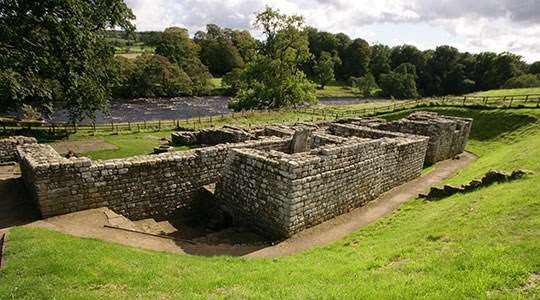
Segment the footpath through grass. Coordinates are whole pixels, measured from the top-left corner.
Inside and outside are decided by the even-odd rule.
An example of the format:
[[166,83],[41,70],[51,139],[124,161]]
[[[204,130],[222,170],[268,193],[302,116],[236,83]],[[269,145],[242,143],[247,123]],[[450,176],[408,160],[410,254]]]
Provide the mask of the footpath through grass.
[[474,117],[475,121],[468,149],[480,155],[479,159],[450,181],[462,183],[492,168],[511,169],[519,167],[533,171],[535,175],[510,183],[498,184],[469,194],[457,195],[436,202],[412,201],[402,206],[397,212],[333,244],[290,256],[276,259],[254,259],[223,257],[203,257],[185,256],[141,250],[101,241],[78,238],[42,229],[16,228],[11,230],[6,251],[7,267],[0,272],[0,299],[89,299],[248,298],[347,298],[351,299],[412,298],[447,299],[476,298],[536,298],[540,297],[540,178],[540,110],[492,110],[488,111],[438,108],[441,113]]

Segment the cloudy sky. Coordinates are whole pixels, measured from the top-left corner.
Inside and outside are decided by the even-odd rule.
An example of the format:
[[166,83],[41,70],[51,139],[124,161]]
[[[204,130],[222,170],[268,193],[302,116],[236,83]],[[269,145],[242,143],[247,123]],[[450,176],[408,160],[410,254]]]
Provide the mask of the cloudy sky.
[[509,51],[522,55],[527,62],[540,61],[540,0],[125,0],[138,18],[135,22],[138,30],[161,30],[170,26],[180,26],[189,29],[191,34],[204,28],[205,24],[212,23],[227,27],[252,30],[252,23],[255,13],[268,5],[289,14],[300,14],[304,16],[307,24],[322,30],[336,33],[343,32],[354,38],[360,37],[372,43],[382,43],[392,46],[406,43],[414,45],[423,50],[446,44],[454,46],[463,51],[477,52],[482,51]]

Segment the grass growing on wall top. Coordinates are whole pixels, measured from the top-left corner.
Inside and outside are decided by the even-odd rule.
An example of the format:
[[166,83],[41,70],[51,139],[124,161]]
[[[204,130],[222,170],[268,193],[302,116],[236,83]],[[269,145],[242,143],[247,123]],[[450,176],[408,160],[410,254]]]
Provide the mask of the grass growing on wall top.
[[512,183],[499,184],[467,194],[453,196],[437,202],[412,201],[404,205],[395,213],[333,244],[283,258],[259,259],[185,256],[141,250],[100,241],[72,237],[42,229],[17,228],[12,230],[7,247],[7,268],[0,273],[0,299],[82,298],[87,299],[186,298],[204,299],[213,298],[340,298],[413,298],[446,299],[477,298],[540,298],[540,285],[534,278],[540,273],[540,179],[540,170],[540,111],[526,110],[490,111],[437,109],[441,112],[476,118],[468,149],[480,155],[480,159],[462,171],[454,180],[461,182],[490,168],[512,169],[518,167],[533,170],[536,174]]

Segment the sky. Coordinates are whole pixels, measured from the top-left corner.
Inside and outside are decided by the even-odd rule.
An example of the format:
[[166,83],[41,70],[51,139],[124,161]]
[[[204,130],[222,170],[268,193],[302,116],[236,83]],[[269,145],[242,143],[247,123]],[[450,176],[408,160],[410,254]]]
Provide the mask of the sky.
[[520,55],[528,62],[540,61],[540,0],[371,0],[205,0],[125,0],[136,16],[135,23],[138,31],[159,30],[172,26],[187,28],[191,34],[204,29],[207,24],[212,23],[224,27],[249,30],[256,35],[253,25],[255,14],[268,6],[288,14],[296,14],[304,16],[307,25],[312,26],[322,31],[347,33],[351,38],[363,38],[372,44],[379,43],[391,46],[406,44],[414,45],[423,50],[432,49],[440,45],[451,45],[462,51],[476,52],[487,51],[500,52],[509,51]]

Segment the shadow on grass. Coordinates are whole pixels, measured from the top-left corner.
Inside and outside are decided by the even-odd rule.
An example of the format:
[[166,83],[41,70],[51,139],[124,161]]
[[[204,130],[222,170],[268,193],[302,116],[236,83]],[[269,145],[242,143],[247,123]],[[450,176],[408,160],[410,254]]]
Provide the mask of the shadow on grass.
[[474,120],[470,136],[471,139],[482,141],[489,140],[506,133],[509,133],[538,121],[536,117],[515,111],[493,110],[468,109],[458,108],[445,108],[424,107],[411,110],[402,111],[378,116],[388,120],[396,120],[407,116],[413,111],[432,111],[444,115],[472,118]]

